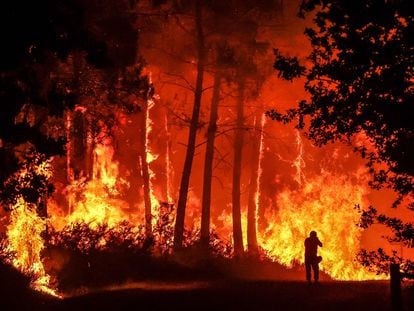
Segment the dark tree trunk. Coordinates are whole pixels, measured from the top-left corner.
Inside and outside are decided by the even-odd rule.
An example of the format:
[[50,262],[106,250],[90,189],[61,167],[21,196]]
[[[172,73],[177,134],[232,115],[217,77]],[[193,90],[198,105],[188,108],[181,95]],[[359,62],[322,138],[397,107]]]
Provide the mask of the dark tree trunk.
[[253,255],[257,254],[258,249],[257,240],[257,208],[258,200],[257,195],[258,181],[260,154],[260,133],[261,129],[260,124],[260,116],[259,118],[256,116],[254,128],[252,137],[251,150],[250,166],[251,170],[250,173],[249,190],[248,199],[247,222],[247,244],[248,252]]
[[76,110],[72,113],[73,118],[72,120],[71,137],[71,141],[72,145],[71,148],[72,152],[70,160],[70,166],[73,172],[73,176],[75,180],[77,180],[82,177],[86,177],[87,170],[86,167],[87,141],[87,123],[85,117],[84,112]]
[[213,167],[215,134],[216,136],[217,129],[218,107],[220,99],[219,97],[220,93],[221,74],[218,70],[215,74],[213,92],[212,98],[209,124],[207,134],[207,141],[204,166],[203,185],[202,205],[201,224],[201,234],[200,241],[202,246],[207,248],[209,243],[210,225],[211,196],[212,179]]
[[201,103],[203,79],[204,76],[205,48],[204,36],[202,22],[202,0],[195,0],[195,23],[197,42],[197,52],[198,56],[197,73],[193,110],[189,132],[189,135],[187,148],[180,186],[178,203],[177,206],[177,212],[174,233],[174,248],[178,249],[182,247],[184,230],[184,223],[188,191],[192,165],[195,151],[196,139]]
[[[82,177],[86,177],[87,175],[86,159],[87,151],[87,130],[88,126],[85,114],[85,112],[82,107],[78,107],[70,114],[69,135],[70,153],[68,153],[68,162],[70,178],[77,180]],[[73,81],[75,90],[80,90],[82,87],[82,81],[81,76],[83,68],[83,63],[84,61],[82,53],[78,51],[73,54],[73,69],[74,79]],[[79,102],[82,102],[82,94],[78,92]]]
[[47,201],[48,198],[46,194],[44,194],[40,199],[39,203],[37,207],[37,212],[38,216],[44,219],[48,218]]
[[169,123],[169,114],[167,109],[164,109],[165,135],[166,139],[165,152],[165,190],[164,194],[165,202],[168,202],[170,205],[173,201],[173,197],[172,192],[173,194],[172,184],[171,177],[172,179],[171,160],[171,148],[172,144]]
[[144,206],[145,208],[144,214],[145,216],[145,231],[146,237],[152,237],[152,218],[151,193],[149,167],[147,160],[147,123],[146,121],[148,112],[148,104],[146,100],[141,107],[142,111],[141,112],[142,117],[141,121],[140,140],[140,145],[139,160],[141,171],[141,175],[143,183]]
[[234,151],[233,174],[232,203],[233,236],[235,256],[238,257],[242,256],[244,252],[241,219],[241,176],[242,156],[242,152],[244,140],[244,90],[245,84],[243,80],[239,82],[238,88],[237,117],[234,144]]

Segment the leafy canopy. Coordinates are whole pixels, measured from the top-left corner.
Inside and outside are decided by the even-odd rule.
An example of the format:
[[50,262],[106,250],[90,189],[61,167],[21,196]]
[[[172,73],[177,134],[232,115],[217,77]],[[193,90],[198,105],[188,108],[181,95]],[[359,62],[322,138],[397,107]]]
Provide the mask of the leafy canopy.
[[[308,137],[318,145],[341,140],[350,141],[357,134],[365,139],[355,148],[367,159],[374,175],[373,187],[388,185],[402,195],[413,193],[414,159],[414,123],[412,119],[414,114],[413,91],[414,30],[413,17],[408,8],[408,1],[364,0],[355,0],[345,1],[304,1],[301,7],[301,13],[311,10],[320,5],[314,20],[314,27],[304,30],[312,46],[312,50],[309,56],[310,68],[303,66],[296,57],[283,57],[279,50],[275,50],[276,60],[274,66],[279,73],[279,77],[289,80],[302,75],[306,77],[305,89],[310,93],[310,99],[301,101],[297,107],[282,115],[275,110],[267,112],[271,117],[286,122],[299,118],[298,127],[306,129]],[[387,163],[385,169],[380,163]]]
[[[307,136],[315,143],[320,146],[337,141],[353,143],[355,150],[368,160],[367,164],[373,176],[371,186],[378,189],[385,186],[394,190],[398,195],[393,207],[405,202],[410,209],[414,209],[413,197],[414,191],[414,105],[413,101],[414,19],[407,0],[304,0],[301,6],[300,15],[310,11],[316,10],[313,27],[305,29],[305,33],[310,41],[312,48],[308,59],[310,66],[302,66],[298,57],[285,57],[276,48],[274,68],[278,71],[279,77],[290,81],[301,76],[305,76],[305,88],[310,95],[308,100],[302,100],[297,107],[283,114],[275,110],[271,110],[266,113],[272,118],[286,123],[297,120],[297,128],[306,130]],[[414,224],[380,214],[371,207],[362,213],[360,226],[365,228],[375,223],[381,224],[390,228],[393,236],[386,237],[389,242],[397,242],[406,247],[414,247]],[[414,275],[414,261],[400,258],[395,252],[390,256],[381,249],[369,252],[362,250],[358,257],[361,263],[381,272],[387,272],[390,261],[400,263],[404,272]]]

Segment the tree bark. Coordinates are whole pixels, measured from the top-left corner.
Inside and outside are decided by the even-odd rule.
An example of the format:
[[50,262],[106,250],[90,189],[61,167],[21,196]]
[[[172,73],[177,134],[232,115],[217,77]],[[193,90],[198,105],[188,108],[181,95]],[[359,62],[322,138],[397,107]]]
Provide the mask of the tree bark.
[[244,252],[241,219],[241,177],[242,153],[244,138],[244,87],[245,85],[244,80],[240,80],[238,86],[237,116],[236,126],[237,126],[235,134],[234,147],[233,177],[232,200],[232,210],[233,232],[234,251],[236,257],[242,256]]
[[202,205],[201,224],[201,233],[200,242],[203,247],[207,248],[209,243],[210,228],[211,198],[212,176],[213,171],[214,149],[215,137],[217,130],[218,107],[220,99],[219,96],[220,91],[221,75],[220,70],[215,73],[212,99],[209,124],[207,134],[207,141],[204,166],[203,185]]
[[261,129],[260,126],[260,116],[258,119],[256,115],[254,127],[254,131],[252,137],[251,153],[251,157],[250,161],[251,165],[248,200],[247,221],[247,244],[248,252],[253,255],[257,254],[258,249],[257,240],[257,203],[258,205],[257,196],[258,181],[260,154],[260,136],[259,134]]
[[[71,114],[71,119],[69,133],[69,142],[71,151],[69,154],[69,164],[74,181],[87,176],[86,158],[87,156],[87,133],[88,125],[83,107],[78,107]],[[78,51],[73,54],[73,72],[74,77],[73,79],[74,87],[77,91],[81,89],[82,81],[81,73],[82,74],[84,60],[81,52]],[[79,102],[83,103],[83,94],[78,92]]]
[[85,118],[84,112],[77,110],[73,111],[72,128],[72,136],[71,140],[72,144],[72,152],[70,160],[70,165],[73,171],[74,179],[77,180],[82,177],[86,177],[87,171],[86,167],[87,145],[87,126]]
[[197,42],[197,50],[198,58],[196,83],[194,95],[194,103],[191,121],[187,148],[180,186],[178,203],[177,206],[177,212],[174,233],[174,248],[178,249],[182,248],[184,228],[184,223],[186,207],[190,177],[195,150],[197,130],[201,105],[202,89],[204,73],[205,59],[205,46],[202,22],[202,0],[195,0],[195,23]]
[[165,190],[164,194],[165,202],[168,202],[170,205],[173,201],[173,194],[172,196],[173,190],[172,183],[171,179],[173,178],[173,172],[171,166],[171,145],[172,147],[171,135],[169,125],[169,114],[167,110],[168,109],[164,109],[165,132],[166,141],[165,150]]
[[142,127],[140,133],[140,152],[139,159],[141,170],[141,175],[143,182],[144,207],[145,209],[144,213],[145,219],[145,233],[147,238],[152,236],[152,217],[151,210],[152,212],[151,200],[150,191],[151,193],[150,182],[149,165],[147,161],[147,124],[146,120],[148,112],[148,104],[146,100],[141,107],[142,111],[141,112],[142,117],[141,121]]

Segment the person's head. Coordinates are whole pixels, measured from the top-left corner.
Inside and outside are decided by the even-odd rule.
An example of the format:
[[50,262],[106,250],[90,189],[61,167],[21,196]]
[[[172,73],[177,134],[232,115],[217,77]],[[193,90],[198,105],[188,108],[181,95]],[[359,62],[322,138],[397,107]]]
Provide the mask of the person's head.
[[311,231],[310,233],[310,237],[317,237],[317,235],[316,231]]

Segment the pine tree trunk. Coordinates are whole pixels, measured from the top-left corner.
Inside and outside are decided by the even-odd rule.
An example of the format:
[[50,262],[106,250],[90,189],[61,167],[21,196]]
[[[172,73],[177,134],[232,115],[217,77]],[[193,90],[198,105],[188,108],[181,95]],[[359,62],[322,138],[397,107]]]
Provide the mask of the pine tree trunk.
[[164,188],[165,188],[163,196],[164,196],[166,202],[170,204],[173,202],[173,197],[172,193],[173,193],[172,183],[171,179],[173,178],[173,174],[171,166],[171,144],[172,146],[169,124],[169,114],[166,108],[162,111],[164,112],[165,132],[166,141],[165,150],[165,184]]
[[145,231],[146,237],[152,237],[152,216],[151,212],[152,210],[150,192],[150,182],[149,165],[147,161],[146,149],[147,139],[147,124],[146,120],[148,107],[148,103],[146,101],[142,104],[141,109],[142,109],[141,114],[143,117],[141,120],[142,127],[140,133],[140,150],[139,161],[141,169],[141,175],[143,182],[144,205],[145,211],[144,210],[145,220]]
[[234,152],[233,175],[232,202],[233,237],[235,257],[239,257],[242,256],[244,252],[241,219],[241,175],[242,153],[244,138],[244,82],[243,80],[239,82],[238,89],[237,116],[235,137],[234,144]]
[[[78,179],[86,176],[87,172],[86,166],[87,144],[87,124],[85,115],[85,111],[81,108],[75,108],[71,116],[70,140],[71,150],[69,161],[69,165],[72,171],[74,180],[78,180]],[[73,56],[73,68],[75,89],[80,91],[82,82],[81,75],[83,67],[83,56],[81,52],[75,52]],[[79,100],[82,104],[82,94],[76,94],[79,96]]]
[[260,154],[260,121],[257,117],[255,120],[254,131],[252,137],[251,151],[252,151],[250,160],[251,166],[249,186],[248,202],[247,219],[247,244],[248,252],[253,255],[257,254],[258,249],[257,240],[257,214],[257,192],[258,184],[257,184],[259,164]]
[[207,248],[209,243],[210,225],[211,196],[211,194],[214,153],[214,147],[215,137],[217,130],[218,107],[220,99],[219,96],[220,90],[221,74],[218,70],[215,74],[213,92],[212,98],[209,124],[207,134],[207,143],[205,155],[203,183],[202,208],[201,221],[201,234],[200,241],[202,246]]
[[72,152],[70,160],[71,161],[70,165],[73,171],[74,179],[77,180],[82,177],[85,177],[87,172],[86,169],[87,142],[87,127],[85,119],[84,112],[77,110],[73,111],[72,130],[72,135],[71,139],[72,145]]
[[202,0],[195,0],[195,18],[197,42],[197,52],[198,56],[197,73],[196,85],[195,89],[193,110],[189,132],[189,135],[185,159],[180,186],[178,203],[177,206],[177,212],[174,233],[174,248],[179,250],[182,246],[183,240],[185,214],[191,170],[195,151],[196,139],[201,103],[203,79],[204,75],[205,49],[204,36],[202,24]]

